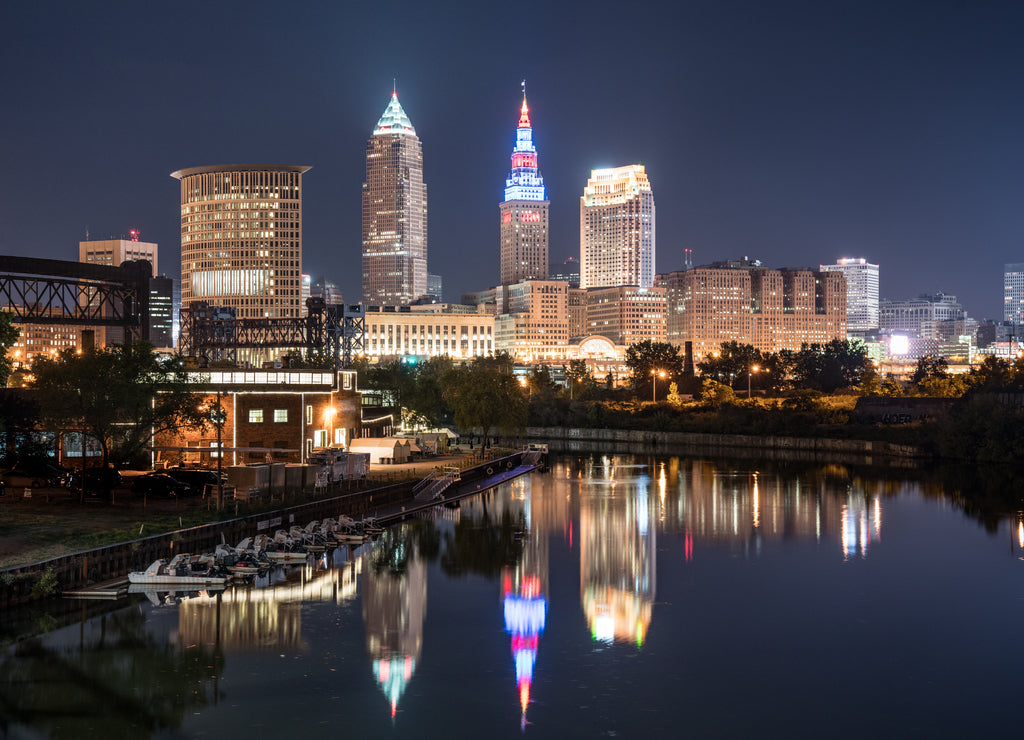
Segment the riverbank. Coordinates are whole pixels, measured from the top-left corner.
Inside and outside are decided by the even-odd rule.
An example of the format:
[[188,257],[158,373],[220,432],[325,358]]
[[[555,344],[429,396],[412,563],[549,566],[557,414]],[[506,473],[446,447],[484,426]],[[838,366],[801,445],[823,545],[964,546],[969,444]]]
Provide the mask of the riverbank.
[[809,438],[763,435],[717,434],[644,430],[604,429],[577,427],[527,427],[522,436],[527,440],[554,444],[556,451],[586,451],[598,445],[605,449],[609,445],[641,446],[647,452],[667,452],[686,449],[708,452],[741,453],[769,459],[788,459],[813,460],[822,457],[851,458],[868,465],[880,463],[901,463],[926,457],[918,447],[880,441],[822,438]]
[[[268,531],[344,514],[358,519],[369,516],[400,517],[405,506],[410,512],[421,505],[414,504],[414,486],[443,460],[462,469],[459,496],[497,485],[512,476],[522,457],[522,453],[494,450],[460,453],[409,464],[388,472],[389,477],[405,474],[401,482],[349,492],[336,491],[328,497],[300,500],[290,505],[288,501],[269,502],[271,506],[236,509],[233,518],[227,509],[213,514],[214,522],[200,508],[208,502],[192,499],[188,510],[164,511],[162,519],[141,524],[135,521],[127,531],[123,527],[125,512],[138,513],[132,506],[130,497],[121,497],[121,505],[77,504],[96,507],[92,516],[74,511],[76,500],[51,498],[44,503],[40,496],[22,500],[29,505],[7,505],[0,515],[0,539],[8,549],[18,540],[24,547],[15,557],[18,562],[0,572],[0,605],[19,603],[65,589],[80,589],[95,583],[126,576],[129,571],[142,569],[155,559],[176,552],[208,552],[222,541],[235,542],[261,531]],[[114,544],[75,549],[55,554],[52,542],[34,540],[53,528],[57,538],[78,527],[117,538]],[[61,515],[54,508],[40,515],[39,506],[60,506]],[[18,533],[13,540],[5,536],[9,531]]]

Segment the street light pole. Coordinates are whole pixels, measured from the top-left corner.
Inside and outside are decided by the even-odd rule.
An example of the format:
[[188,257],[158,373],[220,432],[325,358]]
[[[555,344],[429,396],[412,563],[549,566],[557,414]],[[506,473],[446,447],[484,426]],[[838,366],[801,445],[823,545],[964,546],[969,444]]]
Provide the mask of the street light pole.
[[747,395],[748,401],[751,397],[751,376],[753,372],[757,372],[760,368],[756,365],[751,365],[753,366],[748,366],[748,393]]
[[658,377],[665,377],[665,373],[662,369],[662,371],[651,369],[652,381],[652,403],[656,403],[656,382]]
[[222,431],[224,421],[221,400],[221,392],[219,389],[216,394],[216,414],[218,461],[217,469],[218,485],[217,510],[220,510],[223,506],[223,480],[222,476],[223,458]]

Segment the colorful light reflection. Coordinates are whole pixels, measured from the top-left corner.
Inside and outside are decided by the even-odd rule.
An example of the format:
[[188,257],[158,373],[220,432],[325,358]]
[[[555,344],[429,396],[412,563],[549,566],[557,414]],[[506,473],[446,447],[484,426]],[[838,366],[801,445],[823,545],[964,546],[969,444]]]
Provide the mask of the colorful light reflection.
[[519,581],[517,589],[513,584],[513,577],[507,571],[503,580],[505,629],[512,635],[511,648],[515,666],[517,686],[521,708],[524,718],[530,698],[533,670],[537,654],[540,633],[544,631],[546,616],[546,600],[541,594],[540,579],[536,576],[525,576]]

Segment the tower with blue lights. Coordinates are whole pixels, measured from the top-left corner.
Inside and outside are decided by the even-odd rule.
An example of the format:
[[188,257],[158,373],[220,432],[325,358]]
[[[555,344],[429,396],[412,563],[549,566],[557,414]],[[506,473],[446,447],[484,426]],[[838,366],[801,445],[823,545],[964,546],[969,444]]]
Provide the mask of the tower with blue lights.
[[549,223],[549,205],[543,180],[537,165],[537,152],[532,137],[532,128],[526,98],[524,80],[522,102],[514,147],[511,156],[511,167],[504,192],[504,200],[499,204],[500,224],[500,281],[503,286],[531,279],[548,279]]

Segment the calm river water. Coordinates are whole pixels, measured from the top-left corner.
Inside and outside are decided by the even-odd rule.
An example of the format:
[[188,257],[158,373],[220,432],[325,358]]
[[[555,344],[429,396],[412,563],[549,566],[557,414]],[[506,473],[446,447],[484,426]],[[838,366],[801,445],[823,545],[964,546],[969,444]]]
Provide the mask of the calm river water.
[[963,738],[1012,736],[1019,725],[1020,674],[1024,663],[1024,528],[1017,513],[963,506],[956,491],[924,482],[924,475],[869,472],[836,465],[767,465],[750,462],[618,454],[559,456],[551,468],[391,529],[375,543],[283,570],[251,586],[191,597],[137,594],[119,602],[68,602],[3,617],[0,737],[205,738],[597,738],[606,737]]

